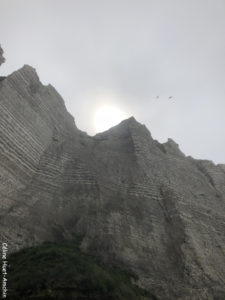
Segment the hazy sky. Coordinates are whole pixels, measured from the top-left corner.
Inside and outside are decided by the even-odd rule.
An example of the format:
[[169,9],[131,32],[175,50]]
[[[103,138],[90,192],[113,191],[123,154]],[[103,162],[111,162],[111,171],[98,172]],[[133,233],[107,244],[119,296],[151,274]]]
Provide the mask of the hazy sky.
[[[5,52],[6,62],[0,69],[1,75],[10,73],[28,63],[36,68],[40,78],[44,84],[51,83],[64,98],[67,108],[74,116],[77,126],[90,134],[94,134],[93,117],[95,109],[108,102],[120,108],[128,117],[132,115],[140,122],[146,124],[155,139],[165,142],[169,136],[178,143],[183,152],[196,158],[209,159],[217,163],[225,163],[225,0],[0,0],[0,42]],[[172,100],[167,98],[173,96]]]

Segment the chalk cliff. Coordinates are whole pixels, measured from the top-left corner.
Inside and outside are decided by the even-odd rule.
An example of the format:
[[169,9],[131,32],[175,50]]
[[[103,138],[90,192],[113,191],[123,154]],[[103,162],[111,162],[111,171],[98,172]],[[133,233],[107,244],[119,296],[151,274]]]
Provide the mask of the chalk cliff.
[[[139,275],[141,285],[150,290],[160,299],[221,299],[225,299],[225,165],[216,165],[209,161],[193,159],[184,155],[174,141],[169,139],[167,143],[161,144],[152,138],[147,128],[139,123],[132,117],[107,131],[91,137],[77,128],[71,115],[67,112],[63,99],[51,85],[45,86],[41,83],[33,67],[25,66],[0,82],[0,223],[1,241],[8,242],[8,248],[13,251],[48,240],[53,241],[71,240],[78,234],[84,235],[81,246],[82,251],[96,255],[106,263],[113,263],[131,269]],[[3,62],[2,53],[0,49],[0,62]]]

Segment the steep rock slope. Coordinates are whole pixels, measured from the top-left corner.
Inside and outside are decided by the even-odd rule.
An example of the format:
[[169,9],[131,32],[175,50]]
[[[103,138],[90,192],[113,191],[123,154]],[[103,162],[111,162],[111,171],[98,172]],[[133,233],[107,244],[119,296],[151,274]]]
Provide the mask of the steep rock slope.
[[147,128],[136,121],[133,117],[103,133],[91,137],[76,128],[73,118],[66,110],[63,100],[53,87],[42,85],[34,69],[29,66],[25,66],[0,82],[0,212],[1,241],[7,241],[10,252],[48,240],[59,241],[73,239],[78,233],[84,236],[81,247],[83,251],[99,256],[106,263],[118,264],[131,269],[139,275],[141,285],[150,290],[161,299],[225,299],[225,166],[206,161],[196,160],[183,154],[176,143],[170,139],[164,145],[153,140]]

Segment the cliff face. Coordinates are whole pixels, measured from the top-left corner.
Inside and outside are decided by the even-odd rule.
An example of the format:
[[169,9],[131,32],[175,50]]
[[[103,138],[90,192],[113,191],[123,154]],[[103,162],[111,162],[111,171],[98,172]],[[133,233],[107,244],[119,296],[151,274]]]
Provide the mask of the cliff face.
[[141,284],[150,290],[161,299],[225,299],[225,166],[206,161],[196,160],[183,154],[176,143],[170,139],[163,145],[154,140],[145,126],[138,123],[133,117],[105,132],[91,137],[76,128],[73,118],[66,110],[63,100],[52,86],[43,86],[33,68],[25,66],[0,82],[0,165],[1,241],[8,242],[9,251],[13,251],[48,240],[62,241],[72,239],[78,234],[84,235],[81,247],[83,251],[99,256],[104,262],[118,264],[131,269],[139,275]]

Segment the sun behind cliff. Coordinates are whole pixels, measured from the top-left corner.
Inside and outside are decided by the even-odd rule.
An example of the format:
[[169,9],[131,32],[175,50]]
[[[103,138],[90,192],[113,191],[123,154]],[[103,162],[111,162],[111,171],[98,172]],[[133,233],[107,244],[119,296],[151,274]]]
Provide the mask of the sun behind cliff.
[[105,105],[100,107],[95,111],[94,118],[94,125],[96,132],[102,132],[116,125],[122,121],[123,120],[127,118],[127,115],[121,111],[118,107],[111,105]]

